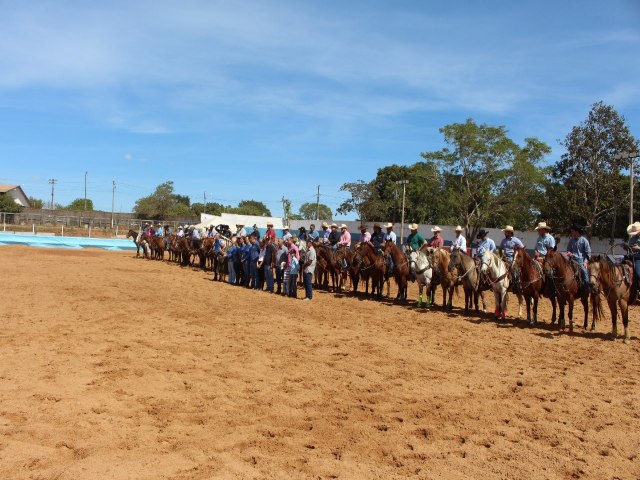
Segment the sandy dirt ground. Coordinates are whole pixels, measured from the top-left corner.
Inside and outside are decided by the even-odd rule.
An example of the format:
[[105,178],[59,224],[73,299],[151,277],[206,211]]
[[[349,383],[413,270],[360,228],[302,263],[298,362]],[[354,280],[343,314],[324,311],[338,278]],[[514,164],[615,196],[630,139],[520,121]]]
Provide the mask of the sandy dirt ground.
[[[640,479],[640,324],[637,306],[631,311],[631,345],[607,340],[610,323],[599,324],[596,333],[559,334],[555,326],[527,327],[524,321],[497,322],[489,317],[463,316],[458,309],[448,314],[318,292],[310,303],[212,282],[208,273],[161,262],[133,259],[131,252],[47,250],[25,247],[0,247],[0,319],[0,479],[118,479],[301,478],[388,479],[393,478]],[[549,302],[542,302],[541,318],[550,319]],[[417,288],[412,284],[409,296],[415,300]],[[510,302],[510,314],[515,314],[516,302]]]

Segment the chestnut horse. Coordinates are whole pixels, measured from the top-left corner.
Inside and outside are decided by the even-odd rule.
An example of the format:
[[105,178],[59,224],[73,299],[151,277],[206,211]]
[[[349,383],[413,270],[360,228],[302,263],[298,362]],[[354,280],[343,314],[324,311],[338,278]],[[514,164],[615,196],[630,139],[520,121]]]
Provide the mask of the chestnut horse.
[[448,271],[452,273],[457,270],[457,276],[456,283],[461,282],[465,293],[465,314],[468,314],[473,302],[476,312],[480,312],[479,305],[479,297],[481,297],[483,306],[483,312],[486,312],[486,302],[484,296],[484,292],[490,288],[482,281],[482,277],[474,259],[465,253],[455,249],[450,255],[450,259]]
[[410,274],[409,263],[407,258],[398,246],[392,240],[388,240],[385,245],[384,252],[386,255],[390,255],[394,263],[393,274],[398,287],[398,292],[395,299],[405,303],[407,299],[407,293],[408,279]]
[[372,284],[371,289],[371,296],[377,295],[378,299],[381,299],[383,295],[383,286],[386,279],[387,285],[387,296],[389,296],[390,284],[389,280],[386,276],[387,266],[384,256],[378,255],[372,244],[367,242],[362,242],[357,245],[356,250],[356,256],[360,265],[360,275],[366,280],[366,293],[368,294],[369,278]]
[[546,279],[557,297],[560,308],[559,320],[561,331],[566,328],[564,313],[565,304],[568,304],[569,330],[573,332],[573,308],[575,299],[579,298],[584,308],[584,322],[583,327],[586,331],[588,324],[588,305],[589,295],[587,286],[581,285],[576,277],[581,275],[579,271],[575,272],[568,260],[563,257],[557,250],[557,246],[553,249],[548,251],[543,264]]
[[595,320],[601,318],[602,310],[600,293],[606,298],[612,316],[612,329],[611,336],[614,341],[617,337],[617,315],[619,306],[624,328],[624,343],[629,343],[630,336],[628,326],[628,315],[629,305],[636,296],[637,292],[637,284],[633,281],[634,275],[633,267],[627,263],[616,265],[607,257],[593,256],[589,261],[588,269],[590,280],[593,314],[592,331],[595,327]]
[[452,302],[454,289],[456,286],[456,277],[449,272],[450,257],[450,253],[443,248],[436,248],[431,254],[431,264],[433,271],[433,277],[430,290],[432,304],[435,304],[435,291],[438,285],[442,286],[443,296],[443,310],[453,310]]
[[[524,248],[516,247],[514,253],[514,258],[512,266],[513,273],[519,277],[521,291],[526,303],[527,315],[527,320],[530,326],[537,323],[537,313],[539,298],[546,292],[551,301],[553,310],[552,317],[552,323],[555,323],[556,315],[556,301],[555,292],[551,292],[546,288],[545,281],[544,272],[541,264],[530,257]],[[530,313],[533,308],[533,317]]]

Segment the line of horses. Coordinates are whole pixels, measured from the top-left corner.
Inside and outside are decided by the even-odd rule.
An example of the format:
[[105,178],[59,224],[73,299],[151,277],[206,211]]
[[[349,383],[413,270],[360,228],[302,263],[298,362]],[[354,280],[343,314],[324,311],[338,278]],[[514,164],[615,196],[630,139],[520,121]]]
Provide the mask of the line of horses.
[[[394,242],[388,242],[379,250],[369,243],[358,243],[351,247],[334,249],[321,244],[314,244],[317,254],[315,286],[341,293],[349,282],[353,294],[358,296],[358,287],[363,284],[365,296],[382,300],[384,285],[389,298],[391,278],[395,280],[398,290],[395,300],[401,303],[407,302],[407,288],[410,281],[415,280],[419,287],[418,307],[434,305],[437,287],[443,290],[443,310],[453,310],[453,293],[461,286],[464,292],[464,312],[468,315],[473,307],[478,314],[482,300],[482,311],[486,312],[485,292],[493,291],[496,308],[494,314],[496,318],[505,319],[508,292],[514,293],[518,299],[518,320],[522,317],[523,302],[526,307],[526,319],[531,326],[538,322],[538,304],[542,297],[548,298],[552,306],[551,324],[558,323],[561,330],[566,330],[565,311],[566,307],[570,331],[574,329],[573,312],[576,299],[582,304],[584,315],[583,330],[588,330],[589,302],[592,308],[592,332],[603,314],[603,298],[608,303],[612,319],[612,338],[616,340],[618,309],[624,326],[624,342],[628,344],[630,337],[628,324],[629,306],[636,297],[637,287],[630,262],[615,263],[609,256],[593,256],[588,264],[589,285],[583,285],[579,269],[555,249],[549,251],[542,261],[532,258],[524,248],[516,248],[511,266],[491,251],[485,251],[480,258],[474,258],[459,250],[450,251],[444,248],[430,249],[426,244],[418,250],[405,254]],[[214,271],[214,280],[226,281],[228,270],[226,252],[231,242],[227,239],[223,239],[223,248],[215,253],[213,238],[204,238],[196,248],[189,238],[175,235],[164,237],[152,237],[130,230],[128,234],[136,244],[138,257],[142,248],[144,258],[163,260],[168,251],[169,259],[184,266],[196,266]],[[302,263],[307,250],[306,242],[300,240],[298,244]]]

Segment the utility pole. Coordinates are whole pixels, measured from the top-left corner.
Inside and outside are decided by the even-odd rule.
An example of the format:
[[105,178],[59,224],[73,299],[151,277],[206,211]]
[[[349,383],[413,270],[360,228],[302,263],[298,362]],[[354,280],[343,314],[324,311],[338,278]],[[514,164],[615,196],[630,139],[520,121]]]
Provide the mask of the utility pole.
[[614,155],[614,159],[628,159],[630,162],[630,193],[629,216],[629,224],[634,223],[633,218],[634,184],[634,159],[640,158],[640,152],[623,152],[618,154]]
[[282,198],[283,210],[283,212],[284,222],[286,226],[288,223],[287,215],[286,200],[284,196]]
[[319,209],[320,191],[320,185],[318,185],[317,190],[317,195],[316,214],[316,221],[319,221]]
[[51,185],[51,210],[54,210],[55,206],[54,199],[54,188],[57,181],[56,179],[49,179],[48,183]]
[[205,207],[207,202],[206,199],[206,190],[203,194],[203,198],[204,202],[203,204]]
[[84,183],[84,209],[85,213],[87,209],[87,176],[88,172],[86,171],[85,170]]
[[111,228],[113,228],[114,224],[114,214],[115,198],[115,194],[116,186],[115,181],[112,181],[112,203],[111,222]]
[[395,182],[395,183],[403,186],[402,206],[401,227],[400,245],[401,247],[403,243],[404,233],[404,224],[405,216],[404,218],[405,208],[406,185],[410,182],[409,181],[405,179],[406,180],[400,180]]

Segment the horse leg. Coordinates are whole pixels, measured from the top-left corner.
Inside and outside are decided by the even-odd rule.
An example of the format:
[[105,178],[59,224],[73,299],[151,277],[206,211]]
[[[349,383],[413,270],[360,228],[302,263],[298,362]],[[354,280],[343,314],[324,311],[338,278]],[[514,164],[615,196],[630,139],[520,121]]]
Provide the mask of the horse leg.
[[624,328],[624,338],[623,342],[628,345],[630,341],[630,335],[628,325],[628,301],[623,298],[621,298],[619,302],[620,306],[621,315]]
[[422,298],[424,286],[424,284],[419,281],[418,280],[419,290],[419,295],[418,300],[416,305],[417,307],[421,307],[422,305]]
[[499,319],[501,302],[500,293],[495,290],[492,292],[494,293],[494,297],[495,307],[494,316],[497,320],[498,317]]
[[617,331],[617,307],[616,300],[609,297],[608,296],[607,300],[611,314],[612,320],[612,329],[611,336],[614,341],[617,339],[618,332]]
[[[522,294],[518,293],[517,295],[516,293],[518,300],[518,320],[521,320],[522,310],[523,302],[523,298]],[[528,318],[529,320],[529,316],[528,314]],[[528,311],[528,306],[527,309]]]
[[532,325],[531,313],[532,299],[530,295],[526,295],[525,298],[526,307],[527,315],[527,320],[528,324]]
[[584,313],[583,332],[586,332],[588,325],[588,313],[589,309],[588,304],[589,297],[583,295],[581,298],[581,302],[583,306]]
[[573,326],[574,328],[573,319],[573,314],[574,300],[573,296],[569,296],[568,303],[568,308],[569,328],[569,332],[573,332]]
[[[501,320],[505,320],[506,315],[507,301],[507,292],[506,290],[502,292],[501,293],[500,312],[500,316]],[[521,298],[518,299],[521,300]]]
[[536,292],[533,297],[533,323],[531,324],[537,324],[538,320],[537,316],[538,304],[539,300],[539,296]]

